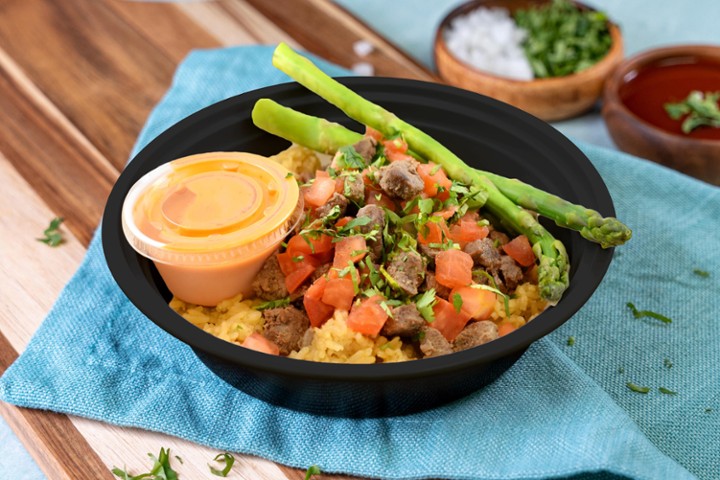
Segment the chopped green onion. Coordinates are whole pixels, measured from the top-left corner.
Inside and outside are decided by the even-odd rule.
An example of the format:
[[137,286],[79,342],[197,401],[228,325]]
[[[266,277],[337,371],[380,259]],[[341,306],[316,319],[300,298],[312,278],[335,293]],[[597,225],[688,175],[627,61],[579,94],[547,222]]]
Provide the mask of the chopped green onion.
[[659,387],[658,389],[661,393],[669,395],[676,395],[677,393],[678,392],[674,391],[668,389],[664,387]]
[[570,346],[574,346],[575,344],[575,337],[573,336],[569,336],[567,340],[567,345]]

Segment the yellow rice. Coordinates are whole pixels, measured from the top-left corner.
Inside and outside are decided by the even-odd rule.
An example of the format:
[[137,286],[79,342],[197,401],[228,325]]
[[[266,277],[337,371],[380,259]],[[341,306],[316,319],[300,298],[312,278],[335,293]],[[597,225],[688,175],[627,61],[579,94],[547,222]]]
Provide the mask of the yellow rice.
[[[315,328],[311,344],[291,353],[288,357],[306,360],[337,363],[368,363],[405,361],[417,358],[417,354],[412,344],[404,344],[398,336],[391,339],[382,336],[374,338],[352,331],[346,324],[347,312],[338,310],[321,328]],[[264,321],[261,312],[253,308],[260,302],[252,299],[244,299],[239,295],[210,308],[191,304],[175,298],[170,303],[170,307],[188,321],[207,332],[226,341],[240,344],[253,332],[262,333]],[[510,316],[506,315],[504,301],[499,296],[490,319],[497,323],[508,322],[519,328],[543,311],[548,304],[540,298],[538,286],[529,282],[519,285],[509,301]],[[312,150],[295,145],[270,158],[296,173],[313,173],[322,166],[320,159]]]

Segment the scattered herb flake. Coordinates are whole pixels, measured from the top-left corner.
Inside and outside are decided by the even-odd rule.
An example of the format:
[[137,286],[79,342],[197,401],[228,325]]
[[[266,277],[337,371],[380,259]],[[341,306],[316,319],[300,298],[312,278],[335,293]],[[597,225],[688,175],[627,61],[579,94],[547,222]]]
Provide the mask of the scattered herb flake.
[[110,471],[116,476],[122,480],[140,480],[144,479],[153,480],[178,480],[178,473],[172,469],[169,458],[170,450],[168,449],[161,448],[159,455],[157,457],[149,452],[148,456],[155,462],[150,472],[131,476],[126,470],[122,470],[118,468],[114,468]]
[[291,172],[288,172],[285,177],[286,179],[291,178],[295,177],[293,176],[295,175]]
[[629,389],[633,391],[638,393],[647,394],[650,390],[650,388],[645,386],[639,386],[631,382],[627,382],[626,385]]
[[317,475],[321,474],[321,472],[320,468],[316,465],[311,465],[307,470],[305,474],[304,480],[308,480],[315,475]]
[[633,303],[629,302],[625,305],[632,311],[634,317],[637,318],[650,317],[659,320],[664,323],[672,323],[671,319],[665,316],[655,312],[648,310],[638,310]]
[[300,256],[295,256],[291,259],[292,261],[297,263],[302,261],[304,260],[304,256],[302,255],[298,255]]
[[574,346],[575,344],[575,337],[573,336],[569,336],[567,340],[567,345],[570,346]]
[[620,374],[624,374],[625,373],[625,369],[623,367],[619,367],[618,369],[618,373]]
[[710,275],[711,274],[707,271],[706,271],[699,269],[694,269],[693,272],[696,275],[703,278],[708,278]]
[[180,464],[184,464],[184,462],[182,458],[176,455],[175,456],[175,457],[178,461]]
[[59,230],[60,225],[65,220],[61,217],[56,217],[51,220],[49,226],[43,231],[44,237],[40,238],[37,238],[37,240],[46,244],[52,247],[56,247],[62,243],[63,239],[61,234]]
[[674,391],[668,389],[664,387],[660,387],[657,389],[661,392],[659,393],[670,395],[676,395],[677,393],[678,392]]
[[705,408],[705,413],[710,413],[714,410],[711,408]]
[[669,358],[665,358],[663,361],[663,365],[667,368],[671,368],[673,367],[673,363],[672,362]]
[[235,461],[234,455],[226,452],[217,455],[212,461],[222,464],[224,464],[224,468],[221,470],[215,469],[210,463],[208,465],[212,474],[218,476],[222,477],[226,477],[232,468]]

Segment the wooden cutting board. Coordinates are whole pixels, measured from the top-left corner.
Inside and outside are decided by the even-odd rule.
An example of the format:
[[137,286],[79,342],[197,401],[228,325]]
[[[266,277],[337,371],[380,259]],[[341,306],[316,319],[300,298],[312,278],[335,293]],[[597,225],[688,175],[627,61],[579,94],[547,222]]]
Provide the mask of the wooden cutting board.
[[[433,80],[435,76],[343,9],[327,0],[231,0],[189,3],[144,3],[115,0],[0,0],[0,185],[0,331],[0,375],[23,350],[80,262],[103,211],[106,199],[149,112],[169,86],[175,68],[191,49],[285,41],[347,68],[360,60],[371,62],[377,75]],[[149,470],[148,452],[157,454],[161,447],[170,448],[173,465],[183,479],[211,478],[207,464],[218,451],[161,434],[110,425],[76,417],[15,407],[0,401],[0,412],[50,479],[113,479],[110,468],[125,467],[134,474]],[[236,455],[237,462],[229,478],[258,479],[303,479],[305,472],[246,455]],[[66,218],[62,228],[66,242],[56,249],[35,241],[55,215]],[[352,46],[360,38],[370,41],[376,48],[365,60],[355,57]],[[318,479],[339,479],[348,477],[321,475]]]

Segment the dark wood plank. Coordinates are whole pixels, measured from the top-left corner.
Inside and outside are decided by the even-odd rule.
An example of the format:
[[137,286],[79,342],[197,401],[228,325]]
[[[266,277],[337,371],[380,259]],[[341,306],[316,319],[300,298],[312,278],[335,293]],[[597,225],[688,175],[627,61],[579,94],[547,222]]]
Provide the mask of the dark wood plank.
[[94,0],[57,1],[53,0],[3,0],[0,6],[0,47],[15,61],[28,76],[69,119],[119,170],[128,158],[131,147],[149,112],[169,86],[175,65],[165,54],[109,9],[105,3]]
[[220,43],[211,33],[203,29],[186,15],[174,4],[147,2],[135,2],[115,0],[104,0],[104,3],[126,22],[130,25],[150,44],[154,45],[166,55],[172,62],[179,63],[192,49],[220,47]]
[[[348,68],[358,62],[369,62],[375,67],[375,75],[380,76],[410,78],[437,82],[436,76],[344,9],[329,0],[272,0],[225,0],[232,2],[243,1],[252,6],[287,33],[305,49],[327,60]],[[365,58],[358,58],[353,51],[353,44],[362,38],[369,41],[375,46],[375,51]]]
[[65,225],[84,245],[88,244],[101,216],[105,201],[118,174],[80,135],[47,101],[43,96],[6,61],[0,61],[0,123],[3,127],[0,131],[0,151],[56,214],[66,219]]
[[[76,480],[80,478],[91,478],[99,480],[110,480],[115,478],[89,445],[86,440],[77,430],[67,416],[51,412],[16,407],[0,401],[0,412],[49,479],[56,480]],[[0,332],[0,377],[18,355],[4,336]]]

